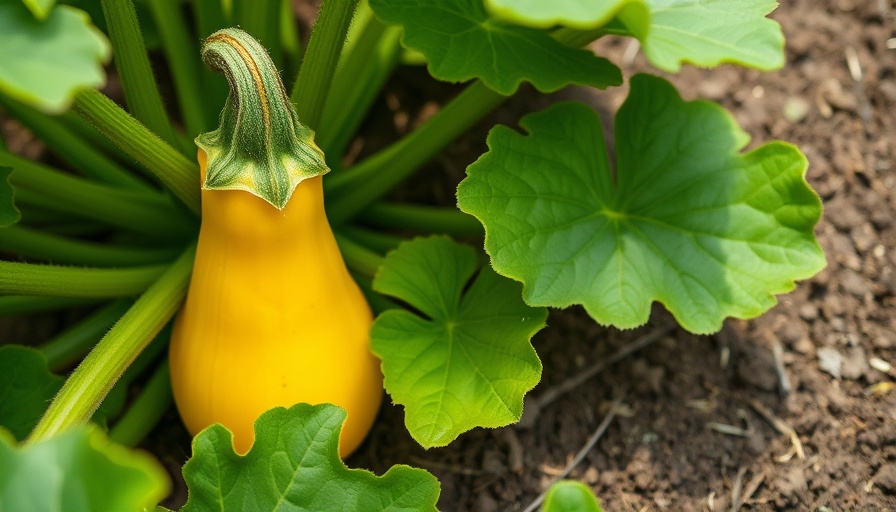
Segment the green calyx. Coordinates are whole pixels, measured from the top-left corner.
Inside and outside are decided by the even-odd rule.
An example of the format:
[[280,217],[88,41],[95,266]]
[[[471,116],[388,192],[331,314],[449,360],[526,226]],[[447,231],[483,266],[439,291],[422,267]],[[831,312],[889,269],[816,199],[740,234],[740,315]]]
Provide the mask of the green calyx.
[[207,169],[203,190],[245,190],[265,200],[278,209],[284,208],[298,184],[305,179],[321,175],[329,171],[322,152],[313,141],[314,131],[299,122],[296,111],[289,99],[276,68],[262,45],[248,34],[238,28],[227,28],[215,32],[205,40],[202,49],[202,60],[213,69],[225,75],[231,89],[221,115],[220,124],[216,130],[201,134],[195,139],[196,143],[207,154]]

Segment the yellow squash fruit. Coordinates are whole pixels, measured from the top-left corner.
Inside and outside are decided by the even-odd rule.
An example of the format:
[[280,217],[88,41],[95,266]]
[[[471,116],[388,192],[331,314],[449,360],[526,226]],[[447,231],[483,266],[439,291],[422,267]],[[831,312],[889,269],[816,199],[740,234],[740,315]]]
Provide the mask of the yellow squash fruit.
[[[219,130],[198,137],[198,161],[203,172],[202,219],[194,268],[186,300],[175,321],[170,348],[171,381],[177,407],[188,430],[194,435],[211,424],[221,423],[234,433],[234,449],[244,454],[254,441],[253,425],[258,416],[271,408],[299,403],[333,403],[348,411],[340,439],[340,455],[346,456],[358,447],[371,427],[379,407],[383,389],[379,362],[370,351],[368,334],[373,318],[368,304],[347,269],[325,215],[321,174],[327,171],[320,150],[311,142],[312,132],[299,124],[287,99],[291,119],[270,113],[280,106],[256,105],[261,118],[254,132],[260,132],[293,131],[301,146],[296,158],[276,157],[287,192],[266,190],[258,182],[279,180],[265,175],[248,135],[240,135],[240,126],[227,128],[229,107],[250,108],[253,93],[262,102],[283,91],[278,75],[260,45],[236,28],[210,35],[203,49],[203,59],[226,73],[232,89]],[[254,173],[233,179],[226,174],[233,164],[251,169]],[[259,82],[259,72],[275,75],[277,88]],[[230,179],[230,183],[214,185],[214,171]],[[248,156],[233,155],[249,145]],[[242,93],[236,83],[242,76],[245,82]],[[224,164],[216,170],[213,156]],[[239,112],[230,115],[242,122]]]

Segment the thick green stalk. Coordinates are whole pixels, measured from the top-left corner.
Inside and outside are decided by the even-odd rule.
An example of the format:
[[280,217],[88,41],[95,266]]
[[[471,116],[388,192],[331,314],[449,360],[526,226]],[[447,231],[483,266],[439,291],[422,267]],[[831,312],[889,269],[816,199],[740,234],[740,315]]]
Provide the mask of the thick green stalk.
[[113,49],[114,62],[120,76],[128,108],[135,118],[164,140],[176,147],[179,143],[164,106],[155,81],[132,0],[101,0],[104,15]]
[[178,259],[135,303],[105,336],[82,362],[64,384],[26,442],[36,442],[53,436],[88,421],[114,384],[121,376],[128,366],[173,316],[185,296],[195,254],[195,245],[191,245]]
[[126,299],[119,299],[109,302],[75,324],[44,343],[39,348],[45,357],[49,368],[53,371],[59,371],[73,364],[99,340],[129,308],[134,301]]
[[200,214],[199,171],[198,165],[194,160],[189,160],[100,92],[93,90],[85,90],[77,95],[72,108],[80,117],[94,126],[128,154],[147,168],[179,199],[193,212],[198,215]]
[[57,118],[53,118],[12,100],[3,99],[2,104],[3,108],[20,121],[35,134],[62,159],[84,175],[100,182],[140,191],[147,191],[151,189],[150,185],[136,176],[108,157],[88,144],[80,135],[73,132]]
[[16,189],[17,199],[37,205],[46,210],[66,213],[76,217],[95,220],[107,225],[116,226],[157,237],[181,237],[196,230],[188,217],[180,212],[170,198],[160,194],[149,195],[145,193],[119,189],[87,181],[0,149],[0,165],[12,166],[14,170],[10,177],[11,182]]
[[207,130],[206,115],[203,108],[203,101],[199,73],[201,68],[198,57],[198,48],[185,23],[180,0],[149,0],[148,5],[161,37],[162,48],[171,71],[176,95],[187,133],[192,137]]
[[338,232],[369,249],[379,253],[384,254],[394,249],[401,243],[407,240],[407,238],[377,230],[368,229],[354,224],[344,224],[338,228]]
[[295,77],[297,74],[301,65],[302,57],[302,52],[299,29],[296,16],[293,10],[293,4],[292,0],[280,0],[280,46],[283,52],[283,75],[287,77]]
[[290,98],[295,103],[300,121],[315,130],[319,126],[331,83],[354,11],[359,0],[327,0],[322,3],[318,18],[313,29],[297,80],[294,85]]
[[21,295],[5,295],[0,297],[0,316],[20,315],[24,314],[51,311],[92,304],[96,299],[75,298],[65,297],[52,297]]
[[108,269],[73,267],[67,267],[16,262],[0,261],[0,294],[82,298],[128,297],[140,293],[159,277],[166,268],[162,265],[143,266],[126,269]]
[[417,129],[395,143],[351,168],[336,174],[324,182],[325,188],[332,200],[328,204],[327,213],[331,224],[338,225],[347,221],[376,201],[409,176],[439,151],[468,129],[487,113],[505,101],[507,97],[495,92],[477,80]]
[[169,363],[167,359],[162,361],[128,409],[109,431],[109,438],[113,441],[126,446],[133,447],[140,443],[153,429],[173,403],[173,398],[170,379]]
[[373,205],[364,212],[364,223],[379,227],[405,229],[427,233],[442,233],[462,237],[482,237],[484,233],[483,225],[475,218],[453,207],[442,207],[381,202]]
[[118,247],[104,243],[96,243],[72,239],[18,225],[14,225],[0,230],[0,249],[23,257],[42,260],[60,264],[66,264],[96,266],[130,266],[163,263],[173,260],[180,251],[174,248],[154,247]]
[[387,26],[375,18],[370,17],[351,49],[343,58],[333,80],[330,95],[331,100],[326,103],[320,125],[315,138],[318,144],[329,158],[330,167],[337,166],[346,148],[351,141],[373,102],[381,92],[382,87],[398,62],[401,52],[400,40],[401,30],[399,26]]

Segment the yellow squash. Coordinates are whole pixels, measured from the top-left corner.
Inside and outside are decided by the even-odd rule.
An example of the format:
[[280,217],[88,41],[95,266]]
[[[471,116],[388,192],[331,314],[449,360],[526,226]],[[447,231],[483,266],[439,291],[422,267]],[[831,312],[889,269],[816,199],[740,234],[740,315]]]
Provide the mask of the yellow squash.
[[[345,456],[358,447],[374,421],[383,393],[379,362],[369,350],[369,330],[373,319],[368,304],[346,268],[325,214],[321,175],[299,178],[280,209],[269,199],[246,191],[245,178],[226,189],[210,190],[206,176],[206,151],[200,148],[198,158],[206,186],[202,192],[202,220],[194,268],[185,304],[175,320],[170,349],[172,384],[176,404],[187,429],[193,434],[214,423],[221,423],[233,432],[235,450],[245,453],[254,440],[253,423],[267,409],[303,402],[336,404],[348,412],[340,440],[340,455]],[[257,80],[258,56],[247,57],[248,51],[257,51],[246,34],[230,28],[223,36],[212,35],[205,45],[217,40],[219,53],[233,46],[237,61],[248,66],[248,81]],[[212,154],[221,153],[201,135],[197,142]],[[312,156],[323,166],[319,150],[310,142]],[[228,74],[233,96],[235,78]],[[228,117],[222,114],[222,131]]]

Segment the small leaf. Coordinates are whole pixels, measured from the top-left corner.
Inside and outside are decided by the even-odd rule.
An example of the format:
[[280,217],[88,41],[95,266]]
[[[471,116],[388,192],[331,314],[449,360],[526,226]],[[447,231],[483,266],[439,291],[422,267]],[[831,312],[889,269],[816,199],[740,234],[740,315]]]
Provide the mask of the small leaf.
[[0,56],[0,91],[12,97],[28,103],[49,113],[61,113],[67,109],[79,89],[101,87],[105,82],[105,75],[102,64],[110,57],[110,47],[104,35],[90,23],[90,19],[83,11],[64,5],[52,9],[44,21],[37,21],[20,0],[0,0]]
[[129,450],[111,442],[94,426],[86,425],[38,443],[16,447],[10,434],[0,429],[0,510],[38,512],[90,512],[103,511],[138,512],[153,506],[167,494],[170,485],[165,470],[150,456],[141,452]]
[[7,227],[16,223],[20,220],[21,216],[20,212],[14,204],[14,188],[9,180],[13,169],[9,167],[0,166],[0,228]]
[[642,41],[645,54],[652,64],[660,69],[671,72],[677,72],[684,61],[700,66],[711,67],[727,62],[765,70],[777,69],[784,65],[784,38],[779,23],[765,17],[777,7],[777,0],[647,0],[651,13],[651,24],[647,37]]
[[22,0],[22,1],[35,17],[40,20],[46,19],[47,16],[55,5],[56,0]]
[[442,80],[456,82],[479,78],[489,87],[502,94],[511,95],[523,81],[529,81],[541,92],[551,92],[573,83],[601,88],[621,84],[621,72],[616,66],[586,50],[570,48],[553,39],[543,30],[512,25],[489,17],[481,0],[371,0],[370,5],[378,17],[389,23],[400,24],[404,27],[403,44],[426,55],[430,75]]
[[591,0],[569,0],[562,2],[546,2],[542,0],[485,0],[486,7],[492,15],[522,25],[545,28],[550,28],[556,25],[560,25],[582,29],[601,28],[616,16],[622,18],[631,32],[639,37],[646,35],[649,25],[649,9],[643,0],[605,0],[598,2]]
[[380,478],[365,470],[351,470],[344,466],[338,455],[339,432],[346,415],[342,409],[328,404],[315,406],[299,404],[287,409],[278,407],[261,415],[255,423],[255,442],[247,454],[241,457],[233,451],[232,434],[220,424],[215,424],[199,433],[193,440],[193,456],[184,467],[183,473],[189,489],[188,501],[181,512],[198,512],[242,510],[263,511],[287,510],[324,512],[359,511],[434,511],[439,492],[439,482],[426,471],[405,466],[394,466]]
[[592,490],[580,482],[569,480],[562,480],[552,485],[546,496],[542,512],[602,512],[602,508],[599,503]]
[[662,302],[684,328],[696,333],[717,332],[726,316],[751,319],[775,305],[775,295],[793,290],[795,280],[809,278],[823,268],[826,262],[812,231],[821,214],[821,201],[805,181],[806,159],[795,147],[777,141],[744,154],[738,153],[750,139],[721,107],[709,102],[684,102],[667,81],[646,75],[638,75],[631,79],[631,93],[616,117],[616,183],[613,179],[600,125],[595,111],[579,103],[560,104],[521,120],[528,137],[499,125],[488,135],[489,152],[472,164],[458,190],[459,206],[486,225],[486,249],[497,272],[524,283],[524,298],[529,305],[563,307],[580,303],[596,321],[628,329],[647,322],[652,301]]
[[38,350],[28,347],[16,345],[7,345],[0,348],[0,412],[0,427],[8,429],[17,440],[23,440],[32,430],[48,406],[50,401],[60,389],[66,379],[50,372],[45,358]]
[[424,447],[443,446],[474,427],[500,427],[519,420],[522,413],[523,397],[540,379],[541,363],[528,340],[545,325],[547,310],[525,306],[520,297],[520,285],[500,277],[486,265],[477,272],[476,252],[470,247],[458,244],[446,237],[437,236],[404,243],[388,254],[374,281],[376,291],[405,301],[425,316],[398,309],[389,310],[378,316],[371,330],[371,342],[374,353],[381,358],[386,388],[395,402],[406,407],[406,425],[412,436]]

